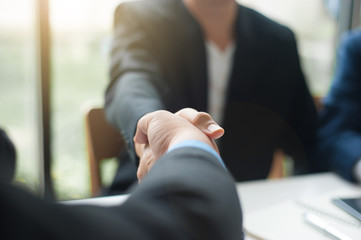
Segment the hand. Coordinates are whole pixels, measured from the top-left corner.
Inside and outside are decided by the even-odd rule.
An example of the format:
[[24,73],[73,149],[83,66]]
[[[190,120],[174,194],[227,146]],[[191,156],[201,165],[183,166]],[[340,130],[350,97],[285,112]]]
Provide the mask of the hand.
[[187,108],[180,111],[175,114],[165,111],[157,111],[146,115],[139,120],[136,134],[134,138],[136,152],[140,157],[140,161],[137,174],[139,181],[147,174],[157,159],[163,155],[167,151],[169,147],[180,141],[185,140],[193,139],[205,142],[215,149],[218,153],[218,149],[213,140],[222,136],[224,132],[212,119],[208,113],[198,112],[196,110]]
[[224,132],[224,129],[222,128],[215,122],[213,120],[209,114],[204,112],[199,112],[194,109],[190,108],[184,108],[175,113],[177,115],[182,117],[187,120],[192,124],[197,127],[212,140],[213,148],[219,153],[218,147],[217,146],[214,140],[215,140],[223,136]]

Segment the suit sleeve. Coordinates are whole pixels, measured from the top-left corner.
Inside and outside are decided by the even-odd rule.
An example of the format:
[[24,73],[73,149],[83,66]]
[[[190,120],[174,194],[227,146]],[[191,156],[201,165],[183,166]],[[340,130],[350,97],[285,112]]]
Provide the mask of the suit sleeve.
[[16,239],[28,238],[47,239],[112,239],[163,240],[207,239],[211,240],[228,239],[243,239],[242,222],[242,215],[234,181],[216,158],[212,154],[200,149],[190,147],[173,150],[158,161],[141,184],[137,186],[127,201],[120,206],[106,208],[91,206],[66,206],[44,202],[20,191],[7,191],[2,185],[0,189],[0,199],[3,210],[0,218],[4,218],[7,226],[0,234],[11,234]]
[[136,161],[136,157],[133,144],[133,138],[138,120],[146,113],[164,108],[160,93],[164,91],[165,84],[161,80],[161,76],[157,59],[157,55],[154,49],[156,43],[148,22],[145,17],[133,8],[131,3],[119,5],[115,12],[114,21],[114,33],[113,44],[111,54],[111,65],[110,70],[111,82],[107,89],[105,98],[105,105],[106,115],[109,121],[120,130],[128,147],[129,155],[133,161]]
[[349,180],[354,181],[353,170],[355,164],[361,157],[361,97],[360,93],[361,87],[361,34],[354,33],[347,36],[340,46],[337,63],[337,67],[333,84],[328,95],[324,101],[324,108],[319,117],[319,128],[317,136],[317,148],[318,168],[321,170],[332,170]]

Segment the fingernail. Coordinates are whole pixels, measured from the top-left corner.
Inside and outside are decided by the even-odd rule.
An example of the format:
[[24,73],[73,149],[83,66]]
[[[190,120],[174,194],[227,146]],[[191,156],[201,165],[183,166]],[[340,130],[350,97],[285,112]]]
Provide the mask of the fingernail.
[[222,128],[218,125],[213,123],[209,125],[208,125],[207,129],[209,130],[207,131],[214,132],[221,129]]

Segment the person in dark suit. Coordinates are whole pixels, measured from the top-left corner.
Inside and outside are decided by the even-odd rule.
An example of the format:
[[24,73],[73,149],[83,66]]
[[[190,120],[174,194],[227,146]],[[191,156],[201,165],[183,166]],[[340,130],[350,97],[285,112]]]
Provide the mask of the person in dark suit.
[[[308,172],[314,138],[316,111],[301,69],[295,38],[291,30],[246,7],[239,5],[233,0],[147,0],[123,3],[116,8],[111,67],[111,82],[106,92],[105,110],[108,120],[120,130],[128,146],[128,156],[122,161],[131,165],[149,156],[143,146],[134,145],[133,138],[138,120],[144,114],[161,109],[175,112],[188,107],[209,113],[227,132],[225,136],[217,142],[226,165],[237,181],[260,179],[268,177],[273,160],[274,153],[280,149],[295,160],[295,174]],[[119,180],[123,173],[119,172],[111,188],[115,189]]]
[[0,181],[1,179],[5,182],[11,182],[13,179],[15,174],[16,158],[16,153],[15,148],[12,142],[4,130],[0,128],[0,147],[1,145],[0,152],[0,169],[6,169],[6,171],[0,172]]
[[[149,144],[154,155],[159,159],[143,178],[142,183],[135,187],[127,200],[120,206],[105,207],[86,205],[79,205],[73,206],[43,201],[30,194],[12,186],[1,178],[0,183],[0,218],[3,226],[0,232],[0,239],[116,239],[159,240],[212,239],[216,240],[223,239],[235,240],[243,239],[242,220],[242,214],[234,180],[222,164],[222,160],[210,138],[192,124],[180,116],[164,111],[159,111],[143,117],[138,123],[138,129],[135,138],[136,142]],[[211,117],[203,114],[203,120],[196,125],[201,128],[201,124],[206,124]],[[8,145],[3,146],[3,135],[0,135],[0,150],[8,151]],[[5,169],[0,169],[2,174]]]
[[352,181],[357,181],[361,182],[361,89],[361,30],[356,30],[345,34],[339,49],[336,69],[331,89],[323,102],[323,108],[319,115],[319,125],[317,135],[316,154],[317,164],[317,168],[322,171],[335,171],[346,179]]

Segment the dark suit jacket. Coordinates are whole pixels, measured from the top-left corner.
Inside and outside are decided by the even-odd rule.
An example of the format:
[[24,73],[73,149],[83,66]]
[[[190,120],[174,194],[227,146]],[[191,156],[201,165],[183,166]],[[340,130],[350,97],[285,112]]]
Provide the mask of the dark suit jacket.
[[[4,180],[6,182],[11,182],[15,174],[16,154],[15,148],[12,142],[9,138],[5,131],[0,128],[0,180]],[[5,171],[1,171],[5,169],[7,170]]]
[[[240,5],[235,25],[236,47],[227,94],[224,118],[225,135],[219,142],[219,148],[225,163],[238,181],[265,178],[269,172],[275,148],[282,148],[296,160],[296,171],[306,173],[314,135],[315,108],[300,68],[299,58],[293,33],[287,28],[278,24],[258,13]],[[155,110],[164,109],[174,112],[182,108],[191,107],[201,111],[207,111],[207,74],[206,53],[203,34],[199,25],[186,9],[181,0],[148,0],[121,4],[117,9],[115,15],[115,24],[111,66],[111,82],[106,94],[106,110],[109,121],[120,129],[129,146],[131,157],[135,160],[132,140],[138,119],[144,114]]]
[[337,172],[342,176],[349,180],[354,180],[353,169],[356,162],[361,159],[361,31],[356,31],[350,33],[344,37],[343,41],[339,48],[336,71],[333,83],[329,93],[323,102],[324,107],[319,116],[319,127],[317,135],[317,145],[316,158],[319,170],[331,170]]
[[140,185],[135,187],[134,191],[125,203],[119,206],[109,207],[85,206],[68,206],[42,201],[32,195],[11,186],[6,182],[0,180],[0,219],[2,223],[0,234],[0,239],[103,239],[166,240],[177,239],[181,240],[190,239],[211,239],[218,240],[223,239],[236,240],[243,239],[242,224],[242,216],[239,201],[233,179],[214,156],[202,150],[188,147],[189,148],[178,149],[166,155],[158,161]]

